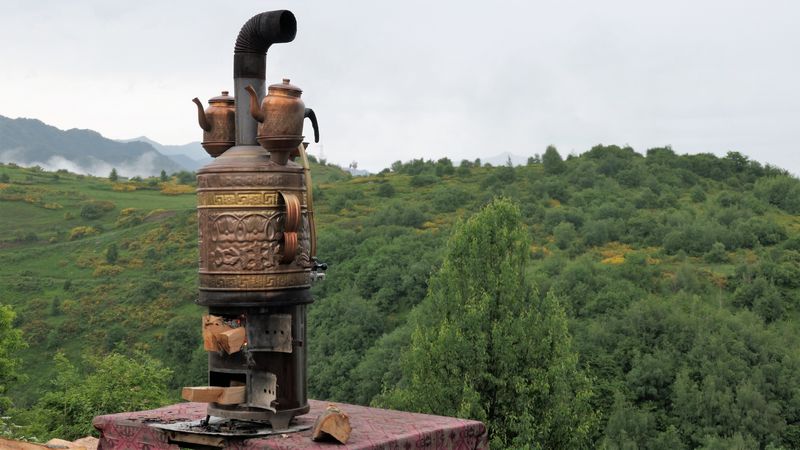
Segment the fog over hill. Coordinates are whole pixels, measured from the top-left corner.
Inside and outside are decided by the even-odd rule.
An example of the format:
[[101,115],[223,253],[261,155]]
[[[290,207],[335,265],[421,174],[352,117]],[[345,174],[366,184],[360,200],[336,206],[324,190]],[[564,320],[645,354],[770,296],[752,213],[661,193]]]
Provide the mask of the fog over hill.
[[130,142],[139,141],[149,144],[161,153],[165,155],[177,163],[185,169],[195,171],[206,164],[212,159],[202,147],[200,142],[196,141],[181,145],[166,145],[155,141],[145,136],[140,136],[135,138],[123,140],[119,140],[119,142]]
[[150,143],[137,140],[129,142],[120,142],[106,138],[95,131],[86,129],[61,130],[35,119],[23,118],[12,119],[0,115],[0,162],[11,163],[27,166],[37,165],[48,170],[66,169],[71,172],[103,176],[107,176],[114,167],[120,175],[127,177],[158,175],[162,169],[169,173],[192,168],[185,167],[161,153]]

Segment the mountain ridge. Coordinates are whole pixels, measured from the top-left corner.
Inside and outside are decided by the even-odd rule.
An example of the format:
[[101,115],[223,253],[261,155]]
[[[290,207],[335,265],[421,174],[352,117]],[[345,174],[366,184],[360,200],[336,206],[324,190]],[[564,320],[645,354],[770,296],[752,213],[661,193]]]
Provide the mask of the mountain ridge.
[[182,165],[166,156],[151,144],[143,141],[120,142],[105,137],[95,130],[74,128],[63,130],[34,118],[18,118],[14,119],[0,115],[0,161],[29,166],[37,165],[48,170],[66,169],[70,172],[104,176],[114,169],[124,177],[157,175],[162,170],[171,173],[183,170]]

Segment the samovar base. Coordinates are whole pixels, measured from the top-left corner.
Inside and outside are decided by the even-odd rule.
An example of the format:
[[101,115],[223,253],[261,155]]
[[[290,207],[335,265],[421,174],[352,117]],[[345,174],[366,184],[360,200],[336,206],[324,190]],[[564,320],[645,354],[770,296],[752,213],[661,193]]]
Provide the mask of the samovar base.
[[224,418],[258,422],[269,422],[271,426],[274,430],[284,430],[288,429],[292,419],[295,417],[308,413],[310,409],[309,404],[298,408],[282,410],[274,412],[265,409],[246,407],[234,405],[228,406],[215,404],[211,403],[207,409],[207,414],[211,416]]

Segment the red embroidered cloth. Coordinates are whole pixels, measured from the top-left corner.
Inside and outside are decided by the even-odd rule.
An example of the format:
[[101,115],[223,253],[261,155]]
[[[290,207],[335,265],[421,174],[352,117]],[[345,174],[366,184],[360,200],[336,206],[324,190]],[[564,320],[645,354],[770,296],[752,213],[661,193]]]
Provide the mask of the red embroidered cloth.
[[[310,430],[294,433],[231,442],[226,448],[240,450],[277,449],[406,450],[415,449],[448,450],[488,449],[486,429],[483,423],[476,421],[343,404],[337,404],[350,418],[352,433],[346,445],[326,442],[313,442],[310,437]],[[160,422],[164,423],[196,420],[205,418],[207,403],[181,403],[154,410],[99,416],[93,420],[93,425],[101,434],[98,450],[179,450],[179,446],[168,442],[166,435],[160,430],[150,427],[148,423]],[[309,414],[295,418],[295,422],[312,424],[316,418],[327,406],[329,402],[309,400],[311,410]]]

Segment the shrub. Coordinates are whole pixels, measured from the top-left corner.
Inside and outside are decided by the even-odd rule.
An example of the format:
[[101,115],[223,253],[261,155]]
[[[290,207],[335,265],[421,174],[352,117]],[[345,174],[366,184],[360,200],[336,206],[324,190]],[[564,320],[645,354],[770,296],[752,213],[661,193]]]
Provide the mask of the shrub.
[[194,193],[195,189],[191,186],[184,184],[177,184],[166,183],[162,184],[161,193],[167,195],[178,195],[190,193]]
[[112,189],[117,192],[128,192],[135,191],[137,187],[133,184],[127,183],[115,183],[112,185]]
[[144,218],[144,212],[133,208],[124,208],[120,213],[116,221],[116,227],[128,227],[137,225],[142,223]]
[[69,240],[74,240],[93,235],[97,234],[98,230],[94,227],[90,226],[79,226],[71,229],[69,235]]
[[109,277],[117,275],[123,271],[122,267],[114,265],[106,264],[99,264],[93,272],[93,277]]
[[713,263],[721,263],[728,262],[729,258],[727,253],[723,244],[719,242],[715,242],[712,246],[710,250],[704,255],[704,259],[708,262]]
[[402,203],[394,201],[390,203],[385,207],[377,212],[373,217],[373,221],[375,225],[397,225],[411,227],[420,227],[427,219],[424,213],[418,208],[414,206],[408,206]]
[[410,185],[414,187],[420,187],[430,185],[438,182],[440,180],[436,176],[428,174],[423,173],[423,174],[414,175],[410,181]]
[[395,188],[391,183],[385,182],[379,185],[377,189],[377,195],[381,197],[392,197],[395,193]]
[[94,220],[98,219],[108,212],[115,208],[115,203],[108,201],[90,200],[82,203],[80,211],[80,216],[87,220]]

